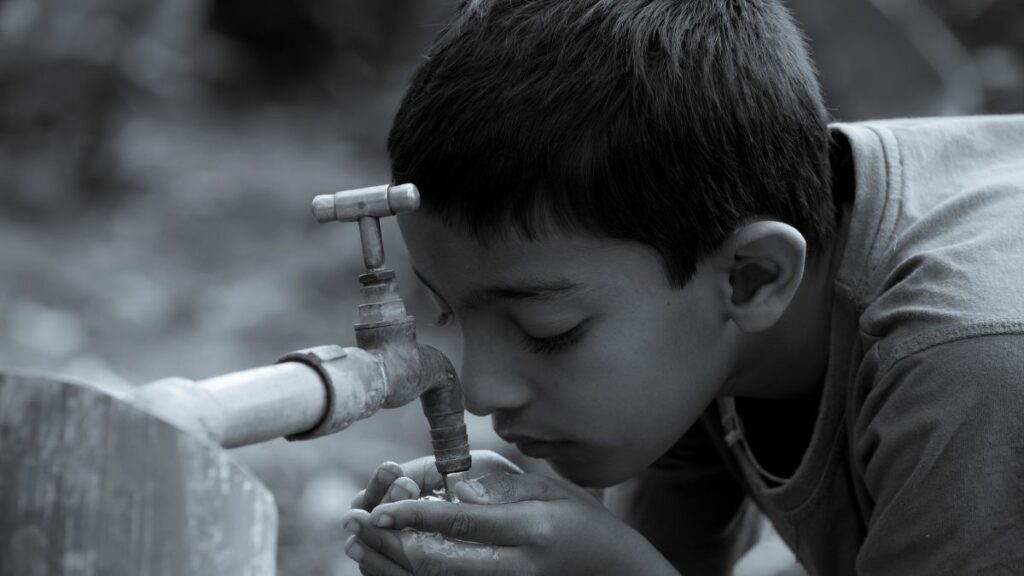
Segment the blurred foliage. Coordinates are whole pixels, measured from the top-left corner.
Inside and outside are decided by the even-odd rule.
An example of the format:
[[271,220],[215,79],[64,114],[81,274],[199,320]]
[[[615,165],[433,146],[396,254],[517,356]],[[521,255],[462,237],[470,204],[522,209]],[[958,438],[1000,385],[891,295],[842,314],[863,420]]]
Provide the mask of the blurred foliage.
[[[75,0],[0,0],[0,368],[64,374],[118,387],[171,375],[197,378],[272,362],[285,351],[328,342],[351,345],[360,261],[355,227],[315,225],[309,215],[309,200],[317,193],[384,182],[388,176],[384,143],[391,116],[413,66],[452,6],[442,0]],[[792,0],[788,3],[806,30],[833,114],[844,121],[881,116],[1024,111],[1024,5],[1017,0]],[[353,574],[353,565],[342,558],[339,519],[351,496],[380,460],[409,458],[429,451],[424,420],[415,405],[381,414],[337,436],[299,444],[276,442],[235,451],[276,493],[281,513],[279,574]],[[428,298],[413,284],[394,224],[386,224],[386,247],[414,314],[431,316]],[[473,446],[506,450],[482,419],[470,419]],[[446,332],[421,325],[420,336],[458,359],[457,342]]]

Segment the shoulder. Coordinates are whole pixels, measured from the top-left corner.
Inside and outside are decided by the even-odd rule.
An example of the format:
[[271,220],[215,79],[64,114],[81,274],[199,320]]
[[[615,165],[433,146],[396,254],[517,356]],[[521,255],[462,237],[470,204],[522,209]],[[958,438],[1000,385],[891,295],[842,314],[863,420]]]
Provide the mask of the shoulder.
[[865,394],[852,423],[851,439],[855,460],[869,491],[877,495],[882,494],[894,479],[909,479],[918,473],[929,474],[945,468],[955,476],[990,459],[999,459],[1014,451],[1019,466],[1024,467],[1024,324],[998,332],[950,340],[915,352],[879,371],[869,391]]
[[[882,166],[883,177],[862,163],[855,169],[857,181],[848,240],[837,282],[856,300],[862,333],[874,340],[908,347],[910,340],[942,341],[965,325],[990,322],[1024,320],[1024,298],[1019,287],[1024,285],[1024,116],[1009,116],[895,121],[851,125],[843,131],[851,136],[855,164],[866,158]],[[892,354],[886,361],[898,360]]]
[[856,421],[857,437],[864,439],[866,432],[876,443],[882,428],[888,430],[907,429],[924,425],[934,428],[950,430],[976,419],[1024,421],[1024,322],[963,327],[961,332],[936,343],[922,342],[919,347],[898,353],[899,359],[880,366],[871,387],[860,404]]
[[1017,546],[1024,536],[1024,502],[1020,498],[1024,475],[1024,330],[950,340],[919,350],[892,364],[878,379],[857,415],[852,440],[855,473],[861,478],[869,503],[868,532],[858,561],[860,570],[899,573],[899,566],[918,573],[976,573],[981,567],[1024,561],[1024,552]]
[[843,133],[861,148],[868,146],[902,145],[908,147],[927,147],[935,151],[946,151],[951,144],[954,156],[973,156],[976,149],[985,147],[1010,148],[1024,146],[1024,114],[1008,114],[1004,115],[984,115],[953,117],[935,117],[901,118],[830,124],[830,129]]

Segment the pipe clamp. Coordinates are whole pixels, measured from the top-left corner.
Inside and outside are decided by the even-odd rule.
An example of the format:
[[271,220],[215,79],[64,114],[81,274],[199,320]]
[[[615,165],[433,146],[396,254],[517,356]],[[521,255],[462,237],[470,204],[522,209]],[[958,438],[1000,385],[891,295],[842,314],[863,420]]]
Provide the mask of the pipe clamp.
[[297,362],[307,365],[318,373],[324,385],[326,396],[326,404],[323,416],[316,426],[307,431],[287,436],[287,440],[306,440],[338,432],[360,419],[370,416],[384,403],[387,394],[387,383],[382,363],[378,356],[358,348],[345,348],[335,345],[325,345],[292,352],[281,358],[278,363]]

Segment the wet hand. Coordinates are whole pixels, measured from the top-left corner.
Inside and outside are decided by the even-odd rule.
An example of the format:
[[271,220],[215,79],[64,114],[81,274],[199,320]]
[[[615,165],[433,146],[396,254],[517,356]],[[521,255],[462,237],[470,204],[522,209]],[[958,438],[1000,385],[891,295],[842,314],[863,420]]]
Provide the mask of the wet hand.
[[[345,543],[345,551],[360,564],[364,574],[411,574],[408,570],[375,552],[359,539],[358,532],[359,527],[368,522],[369,512],[381,505],[404,500],[414,500],[423,495],[429,495],[442,487],[442,478],[435,465],[435,457],[427,456],[401,464],[386,462],[378,466],[365,489],[359,492],[351,503],[352,510],[347,514],[343,522],[347,530],[354,533]],[[495,452],[486,450],[475,450],[471,452],[473,465],[467,476],[472,477],[499,471],[516,474],[523,473],[517,466]]]
[[364,574],[396,575],[427,574],[467,574],[481,575],[514,574],[677,574],[670,564],[640,535],[617,519],[584,490],[567,482],[534,474],[495,473],[458,484],[454,489],[461,503],[414,500],[382,503],[371,512],[352,511],[347,520],[358,536],[347,552],[359,561]]
[[[427,456],[401,464],[386,462],[378,466],[365,489],[359,492],[349,506],[355,510],[373,511],[376,506],[387,503],[410,499],[416,499],[423,495],[428,495],[442,487],[442,478],[435,465],[435,457]],[[497,453],[487,450],[472,450],[471,454],[472,458],[472,467],[468,475],[472,478],[499,471],[517,474],[522,472],[517,466]]]

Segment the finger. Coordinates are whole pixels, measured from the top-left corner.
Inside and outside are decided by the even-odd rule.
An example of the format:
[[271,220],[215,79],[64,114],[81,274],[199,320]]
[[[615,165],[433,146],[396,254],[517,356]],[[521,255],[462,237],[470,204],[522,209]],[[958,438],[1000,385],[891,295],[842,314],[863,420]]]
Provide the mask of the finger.
[[392,502],[420,498],[420,487],[415,481],[408,477],[403,477],[396,480],[391,486],[388,491],[380,501],[380,505]]
[[531,500],[548,501],[568,498],[566,490],[554,480],[538,474],[520,474],[492,473],[476,479],[463,480],[457,483],[453,490],[461,501],[469,503],[494,504],[505,504]]
[[395,530],[410,528],[423,532],[440,533],[447,537],[465,541],[510,546],[542,542],[550,533],[549,524],[542,508],[546,503],[534,501],[520,502],[501,506],[417,500],[410,500],[378,506],[370,516],[370,522],[373,526]]
[[414,531],[402,531],[401,538],[414,575],[421,576],[443,575],[450,576],[508,576],[526,574],[536,572],[524,569],[526,565],[522,552],[516,548],[471,543],[446,539],[438,534],[430,534]]
[[369,511],[373,509],[380,501],[395,480],[403,475],[402,468],[396,463],[388,461],[383,463],[377,467],[367,487],[363,492],[359,508]]
[[442,478],[436,467],[436,459],[432,456],[427,456],[406,463],[403,467],[404,475],[414,480],[420,488],[422,492],[428,492],[440,488],[442,484]]
[[409,563],[403,550],[399,532],[378,528],[372,525],[369,520],[369,514],[362,510],[351,510],[346,515],[344,524],[345,529],[357,536],[361,544],[382,555],[401,567],[408,569]]
[[[403,476],[411,478],[418,486],[422,494],[438,489],[442,486],[442,478],[437,470],[434,457],[426,456],[399,465],[392,462],[385,462],[378,467],[367,488],[354,498],[350,507],[370,511],[381,502],[396,479]],[[503,472],[521,474],[522,470],[513,463],[497,453],[489,450],[472,450],[471,454],[473,463],[470,473],[474,476],[496,472]]]
[[[403,475],[413,479],[421,489],[421,493],[426,493],[441,488],[443,479],[437,469],[434,457],[427,456],[402,464]],[[521,474],[522,470],[512,462],[495,452],[488,450],[471,450],[472,466],[469,472],[473,477],[495,472],[504,472],[516,474]]]
[[354,498],[350,502],[349,508],[358,509],[364,509],[364,497],[367,490],[363,489],[358,492]]
[[345,542],[345,552],[348,557],[359,564],[362,574],[370,576],[411,576],[411,572],[372,549],[367,547],[359,540],[357,536],[353,535]]

